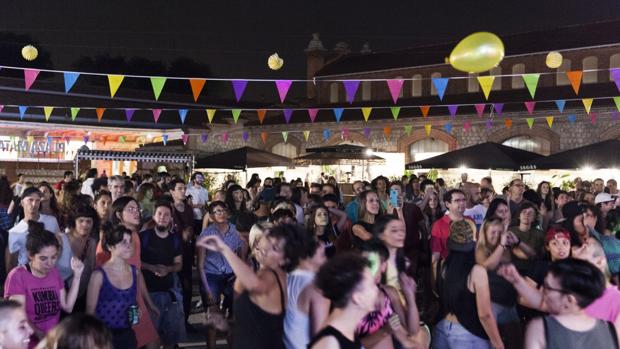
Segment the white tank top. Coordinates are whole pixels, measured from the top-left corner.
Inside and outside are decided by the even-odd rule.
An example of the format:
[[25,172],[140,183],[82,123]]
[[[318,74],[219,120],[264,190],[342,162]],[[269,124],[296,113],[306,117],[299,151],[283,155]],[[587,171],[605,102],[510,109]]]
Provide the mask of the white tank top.
[[284,341],[286,349],[306,349],[307,345],[310,341],[310,329],[309,316],[298,309],[298,298],[302,291],[313,281],[315,274],[309,271],[296,269],[290,273],[287,278],[287,290],[288,298],[286,308],[284,323]]

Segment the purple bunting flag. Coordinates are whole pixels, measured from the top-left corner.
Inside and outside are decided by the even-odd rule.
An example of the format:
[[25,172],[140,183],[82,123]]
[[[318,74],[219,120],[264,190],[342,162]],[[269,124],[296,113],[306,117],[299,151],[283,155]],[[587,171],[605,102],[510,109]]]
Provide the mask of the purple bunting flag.
[[359,80],[344,80],[343,83],[346,93],[347,97],[347,101],[351,104],[353,103],[357,90],[359,86],[360,82]]
[[135,109],[130,108],[126,108],[125,110],[126,118],[127,122],[131,122],[133,115],[135,111]]
[[291,109],[284,109],[283,112],[285,120],[287,124],[290,122],[292,116],[293,110]]
[[485,128],[488,130],[492,129],[492,120],[490,119],[488,119],[485,124]]
[[611,69],[611,76],[615,83],[617,87],[618,91],[620,91],[620,68],[614,68],[616,69]]
[[455,117],[458,109],[458,105],[448,105],[448,109],[451,116],[451,117]]
[[363,130],[363,131],[365,138],[369,138],[371,132],[370,128],[366,127]]
[[248,81],[246,80],[232,80],[232,84],[237,102],[239,102],[245,90],[248,83]]
[[498,116],[502,114],[504,105],[503,103],[494,103],[492,106],[494,111]]
[[207,142],[208,138],[208,134],[207,134],[203,132],[201,135],[201,141],[204,145]]
[[249,138],[249,133],[250,132],[244,131],[242,135],[242,137],[245,143],[246,142],[247,142]]

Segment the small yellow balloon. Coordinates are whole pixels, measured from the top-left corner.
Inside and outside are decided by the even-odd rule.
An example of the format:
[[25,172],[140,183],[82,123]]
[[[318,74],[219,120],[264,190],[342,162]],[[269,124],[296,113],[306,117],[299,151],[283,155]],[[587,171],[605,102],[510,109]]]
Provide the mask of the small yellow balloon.
[[546,57],[546,63],[547,67],[554,69],[558,68],[562,65],[563,59],[563,57],[560,52],[554,51],[551,52],[550,51]]
[[32,61],[36,59],[38,55],[38,49],[31,45],[27,45],[22,48],[21,54],[22,53],[23,58],[28,61]]
[[461,40],[452,51],[447,61],[452,67],[460,71],[471,73],[475,73],[487,71],[496,66],[501,62],[504,57],[505,52],[503,43],[497,35],[489,32],[478,32],[470,35]]
[[277,70],[281,69],[284,63],[284,61],[283,59],[279,57],[277,53],[273,53],[268,59],[268,67],[273,70]]

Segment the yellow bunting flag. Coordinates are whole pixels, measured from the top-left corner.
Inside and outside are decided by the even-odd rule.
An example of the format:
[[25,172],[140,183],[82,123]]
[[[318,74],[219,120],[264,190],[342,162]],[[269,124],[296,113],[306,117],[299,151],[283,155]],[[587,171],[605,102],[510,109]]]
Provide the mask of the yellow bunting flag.
[[546,119],[547,123],[550,129],[551,128],[552,128],[554,117],[552,116],[547,116]]
[[267,136],[268,136],[267,132],[263,132],[265,131],[261,132],[261,136],[260,134],[263,143],[265,144],[267,140]]
[[363,115],[365,121],[367,122],[371,113],[372,109],[371,107],[365,107],[361,108]]
[[98,121],[101,122],[105,109],[106,108],[96,108],[96,113]]
[[43,107],[45,118],[46,122],[47,120],[48,122],[51,115],[54,108],[55,107]]
[[310,133],[310,131],[308,130],[304,130],[303,133],[305,141],[308,141]]
[[593,102],[593,98],[585,98],[581,100],[588,115],[589,114],[590,114],[591,107]]
[[488,100],[495,77],[496,76],[478,76],[477,78],[480,85],[483,91],[486,100],[487,99]]
[[426,133],[427,136],[430,136],[432,125],[430,124],[425,124],[424,126]]
[[208,120],[211,124],[214,117],[216,110],[214,109],[206,109]]
[[109,84],[111,98],[113,98],[115,95],[120,86],[124,79],[124,75],[107,75]]

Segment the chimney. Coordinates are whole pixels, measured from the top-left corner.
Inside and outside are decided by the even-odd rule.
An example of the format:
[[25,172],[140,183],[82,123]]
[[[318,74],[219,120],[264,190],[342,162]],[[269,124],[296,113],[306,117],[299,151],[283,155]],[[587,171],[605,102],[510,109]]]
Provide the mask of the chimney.
[[[322,42],[319,37],[319,33],[312,33],[312,39],[305,50],[307,58],[307,79],[312,81],[317,72],[322,69],[325,64],[325,56],[327,51],[324,47]],[[317,86],[311,81],[307,81],[307,99],[315,99],[317,96]]]

